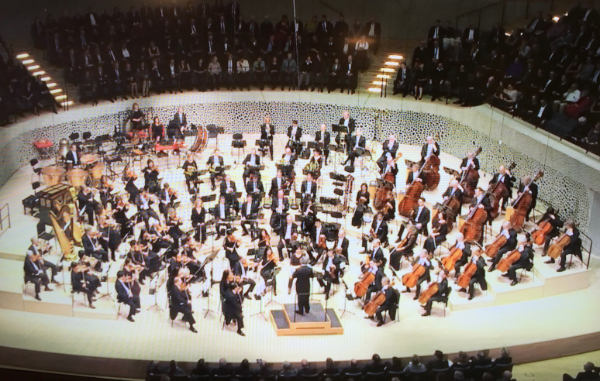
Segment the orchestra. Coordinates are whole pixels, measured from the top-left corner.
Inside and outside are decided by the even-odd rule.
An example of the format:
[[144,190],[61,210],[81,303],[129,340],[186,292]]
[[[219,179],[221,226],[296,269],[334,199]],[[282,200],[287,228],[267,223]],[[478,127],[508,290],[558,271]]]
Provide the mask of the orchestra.
[[[552,206],[536,222],[529,220],[538,202],[537,177],[523,176],[513,200],[514,165],[500,166],[485,190],[479,182],[481,164],[477,156],[482,149],[468,153],[435,201],[427,190],[436,189],[431,183],[440,162],[440,144],[430,135],[411,160],[407,160],[405,194],[396,177],[405,175],[398,162],[405,152],[392,132],[382,144],[370,140],[363,133],[362,123],[354,120],[346,110],[332,133],[338,132],[334,142],[324,122],[315,127],[314,141],[295,119],[286,131],[287,144],[274,147],[277,130],[268,115],[260,127],[260,139],[240,163],[243,170],[235,174],[217,148],[203,156],[182,146],[183,158],[175,170],[158,163],[158,155],[149,151],[143,169],[128,165],[119,176],[103,175],[99,182],[89,182],[77,188],[75,212],[62,226],[74,243],[75,225],[84,226],[80,239],[83,253],[71,265],[72,291],[85,293],[90,309],[111,265],[119,266],[114,287],[117,302],[130,307],[126,319],[131,322],[140,311],[140,292],[146,286],[153,293],[166,283],[171,321],[181,313],[191,332],[196,332],[192,291],[209,298],[213,284],[219,283],[225,325],[236,324],[238,334],[245,337],[243,305],[261,299],[269,290],[277,297],[277,275],[283,267],[289,270],[288,293],[296,281],[297,314],[310,314],[312,278],[316,277],[325,301],[332,297],[332,285],[345,285],[345,278],[357,280],[354,292],[346,290],[346,298],[360,301],[368,319],[377,320],[377,327],[385,325],[383,311],[393,320],[398,310],[399,292],[415,292],[414,300],[418,300],[426,316],[431,315],[434,302],[447,303],[451,288],[458,290],[459,297],[474,299],[476,286],[485,292],[489,276],[498,268],[498,279],[508,278],[511,286],[519,286],[518,269],[531,270],[536,250],[548,258],[547,264],[559,263],[558,272],[566,271],[569,254],[583,260],[580,233],[574,220],[563,221]],[[42,258],[47,252],[36,238],[28,250],[24,267],[26,281],[35,284],[36,300],[54,279],[62,267]],[[509,218],[501,223],[500,211],[525,193],[531,196],[525,212],[525,223],[515,228]],[[175,130],[166,132],[185,143],[184,133],[188,128],[188,117],[180,107],[171,120]],[[348,183],[356,158],[363,157],[363,181],[358,190],[335,188]],[[136,125],[136,131],[147,129],[151,140],[162,141],[166,131],[157,116],[152,125]],[[74,143],[63,161],[68,169],[82,167],[82,156]],[[163,182],[166,172],[179,170],[179,176]],[[344,220],[332,222],[337,212],[350,223],[348,228]],[[486,223],[490,223],[492,234],[484,233]],[[346,126],[348,133],[339,133],[338,126]],[[374,143],[380,151],[375,157]]]

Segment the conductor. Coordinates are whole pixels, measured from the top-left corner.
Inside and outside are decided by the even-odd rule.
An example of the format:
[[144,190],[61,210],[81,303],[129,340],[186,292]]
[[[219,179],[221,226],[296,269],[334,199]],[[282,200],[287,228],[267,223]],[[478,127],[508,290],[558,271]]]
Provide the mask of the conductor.
[[[294,271],[290,278],[292,282],[296,278],[296,291],[298,298],[298,308],[295,312],[301,315],[310,311],[310,304],[309,304],[311,280],[314,276],[314,272],[311,267],[308,266],[309,260],[307,256],[303,256],[300,260],[301,266]],[[288,294],[291,294],[291,282],[288,290]]]

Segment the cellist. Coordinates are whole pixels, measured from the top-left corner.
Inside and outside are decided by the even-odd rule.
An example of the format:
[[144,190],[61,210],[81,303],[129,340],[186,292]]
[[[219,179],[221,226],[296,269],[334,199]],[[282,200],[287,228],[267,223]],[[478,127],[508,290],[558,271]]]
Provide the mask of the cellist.
[[554,237],[558,237],[560,232],[559,229],[563,227],[564,223],[560,218],[556,212],[553,207],[549,207],[541,218],[537,222],[538,228],[541,223],[545,221],[549,222],[553,229],[546,235],[543,250],[542,256],[547,256],[547,251],[551,241]]
[[367,302],[368,303],[371,298],[372,294],[377,292],[381,290],[383,286],[382,281],[386,276],[384,272],[384,268],[382,260],[376,260],[371,262],[376,265],[377,269],[375,273],[375,279],[373,283],[368,287],[367,292],[365,296],[365,306]]
[[462,250],[462,254],[461,258],[457,261],[454,266],[455,270],[455,278],[458,278],[460,276],[461,268],[469,262],[469,258],[471,255],[471,244],[464,241],[464,235],[459,232],[456,236],[456,241],[455,245],[450,248],[451,251],[455,246]]
[[538,195],[538,186],[536,183],[532,182],[532,178],[530,176],[526,176],[522,178],[518,188],[518,197],[524,192],[526,187],[528,188],[527,191],[532,195],[532,200],[530,205],[526,213],[526,221],[529,221],[529,217],[532,210],[535,208]]
[[[461,212],[462,206],[462,201],[461,203],[462,197],[463,189],[461,188],[458,180],[455,179],[451,181],[449,186],[442,196],[445,203],[451,198],[454,198],[459,201],[457,207],[452,210],[453,214],[453,217],[459,216]],[[451,219],[454,221],[454,218]]]
[[407,234],[403,240],[391,251],[390,256],[390,266],[396,271],[400,271],[402,257],[413,257],[414,253],[413,250],[416,244],[418,236],[418,231],[416,227],[411,224],[408,229]]
[[514,230],[510,221],[504,221],[502,225],[502,229],[500,233],[497,237],[504,235],[507,241],[498,251],[495,256],[492,260],[492,264],[488,271],[491,272],[495,270],[500,260],[502,259],[503,255],[514,250],[517,245],[517,232]]
[[[385,302],[376,310],[375,315],[378,321],[377,327],[382,327],[385,323],[382,313],[387,310],[391,321],[393,321],[396,317],[396,313],[398,308],[398,304],[399,298],[397,292],[390,284],[389,278],[385,277],[381,280],[382,286],[381,290],[385,296]],[[372,316],[368,318],[372,319]]]
[[421,155],[421,160],[418,164],[423,165],[427,159],[428,158],[432,155],[434,155],[439,157],[440,153],[440,148],[438,143],[436,142],[432,136],[428,136],[426,139],[426,143],[422,146]]
[[[428,316],[431,314],[431,310],[433,302],[439,302],[444,301],[447,296],[449,288],[448,284],[447,275],[448,275],[445,270],[441,270],[438,274],[438,277],[436,282],[438,286],[438,291],[432,296],[428,300],[426,304],[422,306],[425,310],[425,313],[421,316]],[[432,286],[434,282],[428,284],[428,288]]]
[[[479,284],[483,291],[487,290],[487,283],[485,277],[485,260],[481,256],[481,249],[475,247],[472,251],[472,256],[470,262],[477,265],[476,271],[469,281],[469,285],[468,292],[469,296],[468,299],[472,300],[474,297],[475,284]],[[467,292],[467,289],[462,288],[458,291],[463,292]]]
[[508,201],[508,199],[512,197],[512,190],[513,184],[516,180],[516,179],[505,166],[501,165],[498,172],[494,174],[493,178],[489,181],[488,187],[498,182],[503,182],[508,192],[508,197],[502,198],[502,211],[506,211],[506,204]]
[[[379,212],[376,216],[376,219],[372,222],[370,231],[369,235],[373,238],[379,239],[382,244],[387,244],[388,240],[388,227],[387,223],[384,219],[383,213]],[[363,234],[362,244],[363,250],[360,252],[363,253],[368,250],[367,239]]]
[[389,177],[388,173],[389,173],[393,176],[393,180],[392,185],[395,186],[396,180],[396,176],[398,173],[398,169],[393,157],[389,156],[386,162],[379,163],[381,179],[386,179],[386,176]]
[[524,268],[528,271],[532,268],[534,255],[533,249],[531,244],[528,238],[529,232],[527,235],[523,235],[519,236],[517,250],[519,251],[520,255],[519,259],[514,263],[510,267],[505,274],[502,274],[502,276],[507,277],[512,281],[511,286],[518,284],[518,279],[516,274],[516,270]]
[[[577,229],[573,220],[570,219],[565,221],[564,225],[565,229],[565,234],[570,237],[570,241],[568,245],[566,245],[560,255],[560,266],[557,272],[562,272],[566,270],[566,259],[567,255],[575,255],[581,259],[582,257],[581,247],[580,234],[579,230]],[[544,263],[550,264],[555,263],[555,259],[552,258]]]
[[[421,283],[425,281],[429,282],[431,281],[430,272],[431,268],[433,267],[428,257],[428,254],[426,250],[422,250],[417,259],[415,264],[419,264],[423,266],[425,270],[424,274],[419,277],[416,283],[416,292],[414,300],[418,300],[420,295],[421,287]],[[407,293],[411,291],[407,286],[403,293]]]

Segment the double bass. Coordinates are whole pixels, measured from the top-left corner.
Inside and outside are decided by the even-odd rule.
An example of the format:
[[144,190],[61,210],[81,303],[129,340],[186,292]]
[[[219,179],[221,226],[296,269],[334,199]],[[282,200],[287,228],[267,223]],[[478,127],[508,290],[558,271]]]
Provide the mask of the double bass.
[[530,185],[536,181],[543,176],[543,171],[538,170],[535,176],[528,185],[524,187],[523,191],[519,196],[512,204],[513,210],[511,216],[507,209],[507,217],[510,221],[514,229],[518,231],[522,228],[524,222],[528,211],[533,201],[532,195],[529,191]]
[[418,181],[420,175],[423,169],[423,166],[419,171],[413,178],[412,182],[407,189],[404,197],[398,205],[398,210],[399,214],[405,217],[410,218],[412,214],[414,209],[417,205],[422,193],[424,189],[423,181]]
[[[492,220],[498,217],[500,213],[499,209],[500,205],[500,200],[510,196],[509,191],[503,183],[498,181],[488,188],[486,194],[490,195],[491,211],[490,215]],[[512,174],[513,169],[516,167],[516,163],[512,162],[507,171]]]
[[479,208],[480,203],[478,203],[471,212],[470,212],[460,230],[463,235],[466,242],[476,242],[481,239],[485,222],[487,221],[488,215],[484,208]]
[[[470,165],[463,172],[459,182],[460,185],[463,189],[462,199],[462,203],[467,203],[471,201],[474,195],[480,176],[478,171]],[[476,151],[472,154],[475,159],[481,152],[483,148],[478,147]]]
[[440,165],[440,160],[438,156],[432,153],[427,159],[423,165],[421,169],[420,173],[423,172],[424,178],[424,189],[430,191],[436,189],[439,183],[440,179],[439,169]]

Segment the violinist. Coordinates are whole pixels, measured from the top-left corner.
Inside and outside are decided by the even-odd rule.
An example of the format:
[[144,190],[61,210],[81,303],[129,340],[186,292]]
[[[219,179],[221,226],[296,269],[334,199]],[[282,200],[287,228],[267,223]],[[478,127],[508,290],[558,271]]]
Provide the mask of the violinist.
[[198,189],[198,166],[196,162],[191,154],[187,155],[186,154],[186,158],[182,166],[183,172],[184,170],[185,179],[189,194],[195,194]]
[[406,181],[406,185],[411,185],[415,178],[418,174],[417,181],[423,181],[424,177],[423,173],[419,173],[420,171],[420,167],[419,163],[413,163],[408,173]]
[[146,226],[146,230],[149,230],[149,222],[150,218],[154,218],[155,220],[160,221],[160,218],[153,208],[151,206],[154,204],[155,196],[149,194],[149,189],[145,186],[142,191],[138,195],[135,202],[138,208],[139,214],[143,220]]
[[134,202],[136,198],[139,193],[139,189],[135,184],[135,182],[138,178],[133,169],[127,168],[124,172],[123,178],[123,182],[125,185],[125,189],[129,195],[129,201]]
[[395,186],[396,180],[396,176],[398,173],[398,168],[393,158],[391,156],[387,158],[386,162],[383,162],[379,165],[381,178],[385,180],[387,175],[388,178],[390,172],[393,176],[393,181],[391,182],[393,186]]
[[532,182],[532,178],[530,176],[526,176],[522,178],[517,191],[519,197],[525,190],[527,187],[527,191],[531,194],[532,200],[530,205],[526,213],[526,221],[528,221],[532,210],[535,208],[538,195],[538,186],[536,183]]
[[244,185],[247,181],[247,178],[252,174],[256,174],[260,180],[260,173],[259,168],[261,164],[260,157],[256,152],[256,148],[252,148],[250,154],[247,155],[243,161],[245,167],[243,175],[243,179]]
[[[582,260],[581,244],[580,233],[576,227],[574,221],[569,219],[564,222],[565,234],[570,237],[570,241],[568,245],[565,246],[560,255],[560,266],[557,272],[562,272],[566,270],[567,255],[572,255],[576,256]],[[555,263],[555,259],[552,258],[544,263],[550,264]]]
[[446,236],[449,231],[449,225],[444,213],[440,212],[438,215],[438,226],[434,227],[432,231],[425,241],[423,247],[431,257],[435,250],[442,242],[446,241]]
[[118,197],[116,206],[115,207],[113,217],[118,226],[120,224],[120,236],[123,237],[127,236],[129,234],[133,234],[133,223],[128,217],[129,212],[132,207],[128,200],[128,198],[124,193]]
[[316,216],[316,212],[313,200],[310,199],[306,202],[302,203],[302,214],[303,218],[301,226],[301,229],[304,234],[309,234],[312,232]]
[[263,229],[260,230],[259,237],[258,247],[270,247],[271,245],[271,240],[270,236],[267,231],[267,230],[263,228]]
[[370,202],[370,194],[368,191],[368,187],[366,183],[362,183],[360,189],[357,193],[356,198],[356,203],[357,205],[351,222],[352,226],[359,228],[362,226],[363,219],[364,213]]
[[430,211],[425,205],[425,201],[424,197],[419,197],[418,204],[413,211],[411,221],[413,222],[420,234],[427,236],[428,234],[428,228],[427,226],[430,221]]
[[110,203],[111,208],[115,208],[115,202],[112,193],[114,189],[114,184],[106,175],[102,175],[100,181],[99,187],[99,191],[101,203],[104,209],[106,209]]
[[235,182],[231,180],[231,176],[226,174],[225,180],[221,182],[220,187],[220,193],[221,197],[225,197],[226,203],[237,212],[239,211],[239,206],[238,201],[236,195],[237,190]]
[[552,230],[546,235],[543,250],[542,256],[546,256],[548,248],[552,239],[559,236],[560,231],[559,229],[563,227],[564,223],[560,218],[557,213],[553,207],[549,207],[544,214],[537,223],[538,227],[542,222],[547,221],[551,224]]
[[169,295],[171,299],[170,306],[170,316],[171,320],[175,320],[180,312],[183,314],[183,321],[189,323],[189,330],[194,333],[198,331],[194,328],[195,320],[193,316],[192,303],[191,297],[189,289],[189,284],[180,277],[176,277],[170,291]]
[[[242,330],[244,326],[242,310],[242,299],[240,296],[242,289],[238,284],[233,281],[226,287],[224,287],[222,296],[223,300],[223,304],[222,307],[226,325],[230,324],[232,320],[235,320],[237,327],[237,334],[241,336],[245,336]],[[228,276],[233,277],[233,273]]]
[[176,210],[169,207],[166,220],[166,225],[168,228],[168,234],[171,238],[172,236],[173,244],[174,249],[179,247],[179,241],[183,234],[180,226],[181,226],[183,222],[181,218],[177,214]]
[[492,264],[488,270],[490,272],[495,270],[500,260],[502,259],[503,255],[514,250],[517,245],[517,232],[512,228],[512,224],[508,221],[503,221],[502,228],[500,233],[498,236],[502,235],[506,238],[507,242],[499,249],[495,256],[492,260]]
[[[483,291],[487,290],[487,283],[485,277],[485,261],[481,255],[481,249],[478,247],[474,247],[472,250],[472,256],[469,263],[473,263],[477,266],[475,272],[471,278],[469,282],[468,291],[469,296],[468,299],[471,300],[474,298],[475,285],[478,283]],[[467,289],[460,289],[459,291],[463,292],[467,292]]]
[[[462,179],[466,174],[466,173],[470,168],[478,172],[480,168],[480,163],[474,152],[467,153],[467,157],[463,159],[460,166],[461,170],[460,178]],[[477,176],[474,183],[470,184],[473,189],[477,187],[479,179]]]
[[44,285],[44,291],[54,291],[48,285],[50,282],[46,272],[39,260],[41,258],[41,254],[37,254],[28,251],[26,258],[24,262],[24,276],[25,282],[29,282],[34,283],[35,287],[35,299],[41,301],[39,294],[41,291],[41,286]]
[[[430,271],[433,267],[428,257],[428,254],[426,250],[422,250],[414,264],[419,264],[425,268],[424,274],[419,277],[416,283],[416,292],[414,300],[418,300],[420,295],[421,287],[422,282],[426,281],[429,282],[431,281],[430,275]],[[402,292],[407,293],[411,291],[408,287]]]
[[315,167],[316,169],[311,172],[312,176],[317,181],[320,176],[321,171],[323,167],[324,160],[322,156],[322,149],[318,147],[314,149],[312,157],[310,159],[309,164]]
[[329,300],[329,293],[331,289],[331,284],[339,284],[340,280],[343,276],[346,266],[345,259],[343,259],[337,255],[336,250],[329,250],[325,259],[322,267],[324,275],[322,280],[318,278],[319,283],[322,288],[324,286],[325,300]]
[[335,244],[334,248],[337,250],[341,250],[341,254],[345,259],[346,257],[346,262],[349,264],[348,247],[349,249],[349,241],[346,237],[345,238],[346,234],[344,229],[340,229],[338,233],[338,236],[335,242]]
[[220,196],[219,200],[219,204],[214,207],[213,212],[213,216],[217,223],[216,229],[217,233],[217,240],[223,235],[223,230],[227,228],[228,224],[226,221],[228,221],[231,214],[229,206],[226,201],[224,196]]
[[[369,236],[373,239],[378,239],[381,243],[386,244],[388,240],[388,227],[387,223],[384,219],[383,213],[379,212],[376,216],[375,220],[372,222],[370,231]],[[363,236],[362,244],[364,250],[360,253],[366,252],[368,248],[367,241],[367,237]]]
[[79,192],[77,197],[79,206],[80,214],[84,212],[88,215],[88,221],[89,225],[95,225],[95,219],[94,217],[96,212],[100,207],[99,203],[94,199],[94,195],[89,187],[84,185]]
[[150,193],[158,194],[160,190],[160,186],[158,177],[159,175],[159,171],[152,159],[147,159],[147,165],[142,171],[144,174],[145,183],[144,188],[148,189]]
[[508,199],[512,197],[512,190],[513,184],[516,180],[516,179],[505,166],[501,165],[499,169],[498,173],[495,173],[492,179],[489,183],[488,187],[498,182],[500,182],[504,184],[508,192],[508,196],[502,199],[502,210],[505,211]]
[[327,165],[330,151],[329,149],[330,141],[331,137],[330,132],[326,131],[326,124],[321,122],[319,131],[316,132],[315,137],[315,142],[319,143],[319,148],[321,148],[324,154],[325,158],[325,165]]
[[276,231],[280,229],[286,216],[289,209],[289,203],[288,199],[284,195],[284,191],[280,189],[277,193],[277,197],[273,199],[271,207],[272,213],[270,220],[270,224],[274,231]]
[[533,266],[533,262],[534,254],[532,246],[528,238],[529,233],[526,235],[522,235],[518,237],[518,245],[516,249],[519,251],[520,255],[519,259],[514,263],[513,263],[505,274],[502,274],[502,276],[507,277],[512,281],[510,286],[514,286],[518,284],[518,278],[515,272],[519,269],[525,269],[529,272]]
[[277,171],[276,177],[271,180],[271,187],[269,193],[270,197],[275,197],[277,196],[279,191],[286,189],[288,185],[285,178],[283,176],[283,172],[280,168]]
[[298,156],[293,153],[291,147],[287,146],[285,149],[285,153],[283,155],[282,153],[282,158],[280,164],[287,167],[284,171],[283,169],[283,175],[288,178],[290,178],[293,174],[293,166],[297,160]]
[[249,269],[248,259],[245,257],[240,257],[240,260],[232,268],[232,272],[239,280],[239,286],[243,289],[244,286],[249,285],[249,287],[246,292],[243,293],[243,297],[247,299],[251,299],[250,295],[254,290],[256,286],[256,282],[250,278],[249,274],[250,268]]
[[[457,206],[451,210],[454,217],[461,215],[462,203],[462,196],[463,190],[460,185],[458,180],[455,179],[451,181],[449,186],[442,196],[445,204],[448,203],[451,198],[458,200]],[[452,222],[455,221],[453,217]]]
[[224,170],[224,160],[220,153],[219,149],[215,149],[212,155],[208,158],[207,163],[208,168],[210,173],[210,179],[213,192],[216,188],[216,179],[223,174]]
[[152,141],[158,143],[162,140],[164,140],[165,135],[165,131],[164,125],[160,122],[160,118],[156,115],[153,120],[153,123],[150,129],[151,137]]
[[366,145],[366,138],[362,134],[362,128],[358,128],[355,135],[350,139],[349,152],[348,156],[346,160],[343,164],[345,166],[349,162],[352,167],[354,167],[354,163],[357,157],[363,156]]
[[400,241],[400,243],[391,251],[390,256],[390,265],[395,271],[399,271],[401,267],[401,261],[403,257],[407,258],[412,258],[414,254],[413,250],[416,244],[418,236],[418,230],[412,223],[408,229],[406,237]]
[[82,244],[86,255],[91,256],[98,260],[98,269],[99,267],[100,261],[104,262],[108,262],[108,253],[102,247],[98,240],[100,233],[94,227],[89,226],[85,228],[85,233],[82,238]]
[[47,268],[51,270],[51,277],[49,277],[49,282],[54,284],[58,284],[58,281],[54,280],[59,270],[59,267],[62,271],[62,264],[59,263],[60,266],[58,267],[53,263],[43,258],[45,254],[49,253],[50,247],[48,242],[44,241],[37,237],[31,237],[31,244],[27,251],[27,255],[32,254],[37,255],[39,259],[36,261],[41,269],[45,273],[47,272]]
[[260,139],[263,140],[269,140],[269,147],[271,160],[273,160],[273,140],[275,133],[275,125],[271,124],[271,118],[268,116],[264,118],[264,122],[265,123],[260,126],[261,130],[261,134]]
[[257,222],[259,209],[258,203],[254,200],[251,194],[246,195],[246,202],[243,203],[241,207],[241,213],[242,217],[241,226],[243,230],[243,235],[249,235],[248,226],[253,230],[257,228],[258,224]]
[[96,308],[93,304],[95,294],[98,288],[101,284],[97,276],[91,274],[91,270],[88,263],[82,262],[77,263],[72,261],[71,268],[71,281],[72,287],[75,292],[81,292],[86,294],[88,301],[89,308],[94,309]]
[[286,148],[291,147],[296,155],[299,155],[300,152],[298,152],[297,145],[300,141],[302,136],[302,130],[303,129],[298,126],[298,121],[296,120],[292,120],[292,125],[288,127],[287,131],[287,135],[289,139]]
[[230,264],[230,268],[235,268],[240,258],[236,248],[240,248],[241,240],[235,237],[233,230],[228,230],[227,235],[223,242],[223,246],[225,250],[225,255],[228,260]]
[[105,219],[103,218],[99,220],[100,242],[104,250],[110,253],[110,258],[112,261],[116,261],[116,252],[121,243],[122,239],[118,225],[114,220],[110,219]]
[[458,280],[459,275],[460,277],[461,268],[469,262],[469,258],[471,255],[471,244],[464,241],[464,235],[459,232],[456,235],[456,240],[455,244],[449,249],[457,248],[461,250],[462,254],[461,258],[456,261],[454,265],[455,271],[455,276]]
[[259,203],[261,198],[264,193],[264,187],[262,181],[259,180],[259,174],[254,173],[250,173],[250,179],[246,183],[245,187],[247,194],[251,195],[256,202]]
[[[139,311],[137,309],[140,302],[136,303],[134,299],[135,297],[127,281],[127,277],[124,271],[120,270],[117,274],[117,280],[115,283],[115,288],[117,295],[117,299],[118,303],[122,303],[129,306],[129,312],[127,318],[130,322],[134,322],[133,316]],[[139,302],[139,296],[138,299]]]
[[195,230],[194,239],[204,244],[207,236],[206,231],[206,210],[203,206],[203,202],[201,198],[197,198],[194,203],[191,214],[191,223]]
[[421,153],[421,162],[420,160],[419,164],[421,167],[430,156],[434,155],[439,157],[440,153],[440,149],[439,145],[434,139],[431,135],[426,138],[426,143],[422,146]]
[[313,269],[308,264],[308,258],[302,257],[300,260],[300,266],[291,274],[288,290],[288,294],[291,294],[291,290],[294,280],[296,280],[296,291],[298,298],[298,308],[295,312],[301,315],[310,313],[310,304],[311,280],[315,275]]
[[389,159],[395,159],[396,155],[399,145],[396,139],[394,134],[390,134],[388,140],[382,143],[383,152],[381,156],[377,161],[378,167],[382,168]]
[[160,199],[159,208],[160,212],[166,217],[169,209],[176,208],[179,204],[177,191],[173,188],[170,187],[168,183],[165,183],[163,187],[159,193],[159,201]]
[[[433,302],[443,302],[447,298],[449,289],[447,277],[448,274],[445,270],[441,270],[438,275],[438,278],[436,282],[438,286],[438,291],[432,296],[428,300],[425,306],[421,306],[424,308],[425,312],[422,316],[430,316]],[[435,284],[432,282],[428,284],[428,288]]]
[[287,215],[285,221],[281,225],[279,233],[280,239],[277,247],[280,261],[284,260],[282,249],[285,247],[290,248],[290,243],[294,234],[297,235],[298,233],[298,226],[293,221],[293,215]]
[[166,228],[161,225],[160,221],[154,221],[149,230],[144,230],[139,239],[144,241],[152,246],[152,251],[158,252],[162,249],[166,249],[172,246],[173,242],[173,238],[165,234]]
[[274,271],[277,266],[279,261],[276,254],[275,254],[270,246],[267,246],[264,254],[261,261],[260,266],[260,274],[265,284],[270,280],[272,280],[273,294],[277,297],[277,288],[276,279]]

